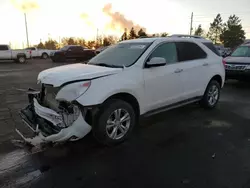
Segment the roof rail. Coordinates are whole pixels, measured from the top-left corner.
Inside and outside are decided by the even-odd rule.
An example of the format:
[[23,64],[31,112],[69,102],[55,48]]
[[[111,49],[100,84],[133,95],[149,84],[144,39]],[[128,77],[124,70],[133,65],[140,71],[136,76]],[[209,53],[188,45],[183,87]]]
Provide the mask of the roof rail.
[[205,38],[200,36],[194,35],[189,35],[179,34],[175,34],[168,37],[175,37],[186,38],[190,38],[201,39],[205,39]]
[[141,36],[138,38],[152,38],[149,36]]

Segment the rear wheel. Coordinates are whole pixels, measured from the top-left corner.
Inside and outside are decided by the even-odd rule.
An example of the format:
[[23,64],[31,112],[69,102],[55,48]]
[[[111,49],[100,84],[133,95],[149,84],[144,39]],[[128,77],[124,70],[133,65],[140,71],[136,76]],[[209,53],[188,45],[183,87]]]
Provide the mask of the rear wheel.
[[201,101],[201,105],[205,108],[210,109],[214,108],[217,104],[219,100],[220,96],[220,92],[221,88],[219,82],[215,80],[211,80],[207,87],[204,95]]
[[24,56],[21,56],[17,57],[17,62],[21,63],[25,63],[26,61],[26,57]]
[[47,59],[49,57],[47,53],[43,53],[42,55],[42,59]]
[[124,141],[130,135],[133,128],[135,126],[136,118],[135,112],[131,105],[124,101],[116,99],[113,99],[108,101],[102,106],[100,111],[94,119],[93,129],[93,133],[97,140],[103,144],[105,145],[109,145],[109,146],[118,144]]

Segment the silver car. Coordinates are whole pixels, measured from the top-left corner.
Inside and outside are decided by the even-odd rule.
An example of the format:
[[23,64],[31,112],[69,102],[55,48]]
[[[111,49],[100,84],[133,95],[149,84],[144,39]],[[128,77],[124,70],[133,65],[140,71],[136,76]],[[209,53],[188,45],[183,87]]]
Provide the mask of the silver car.
[[232,54],[224,59],[225,66],[226,72],[226,78],[229,79],[235,79],[244,81],[249,79],[250,81],[250,44],[244,44],[236,48],[236,49]]

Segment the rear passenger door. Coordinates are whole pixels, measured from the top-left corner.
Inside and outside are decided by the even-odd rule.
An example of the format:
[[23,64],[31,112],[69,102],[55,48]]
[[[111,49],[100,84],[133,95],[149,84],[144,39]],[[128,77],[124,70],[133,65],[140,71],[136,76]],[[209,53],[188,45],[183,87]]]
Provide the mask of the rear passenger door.
[[197,44],[192,42],[176,42],[177,49],[178,53],[178,60],[181,66],[182,71],[180,75],[181,75],[181,78],[184,90],[184,100],[186,99],[190,99],[198,97],[203,95],[204,90],[204,86],[208,84],[208,73],[208,69],[209,63],[207,59],[207,55],[205,51]]

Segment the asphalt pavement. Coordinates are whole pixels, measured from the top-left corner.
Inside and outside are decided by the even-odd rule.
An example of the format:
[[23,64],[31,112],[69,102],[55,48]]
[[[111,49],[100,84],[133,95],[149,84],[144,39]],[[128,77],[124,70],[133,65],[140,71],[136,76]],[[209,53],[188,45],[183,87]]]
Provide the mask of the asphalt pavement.
[[18,144],[19,137],[14,131],[15,127],[24,127],[18,115],[18,111],[27,104],[27,96],[23,90],[29,87],[37,88],[36,79],[38,73],[47,68],[64,65],[60,63],[54,63],[49,60],[32,60],[25,64],[19,64],[11,62],[0,62],[0,183],[0,187],[7,188],[24,187],[45,188],[63,188],[112,187],[116,188],[151,187],[221,188],[250,188],[250,83],[242,83],[235,81],[228,81],[223,89],[218,107],[213,110],[205,110],[195,104],[165,112],[142,120],[136,128],[132,136],[127,142],[115,147],[104,147],[98,144],[90,134],[80,141],[57,146],[38,153],[32,153]]

